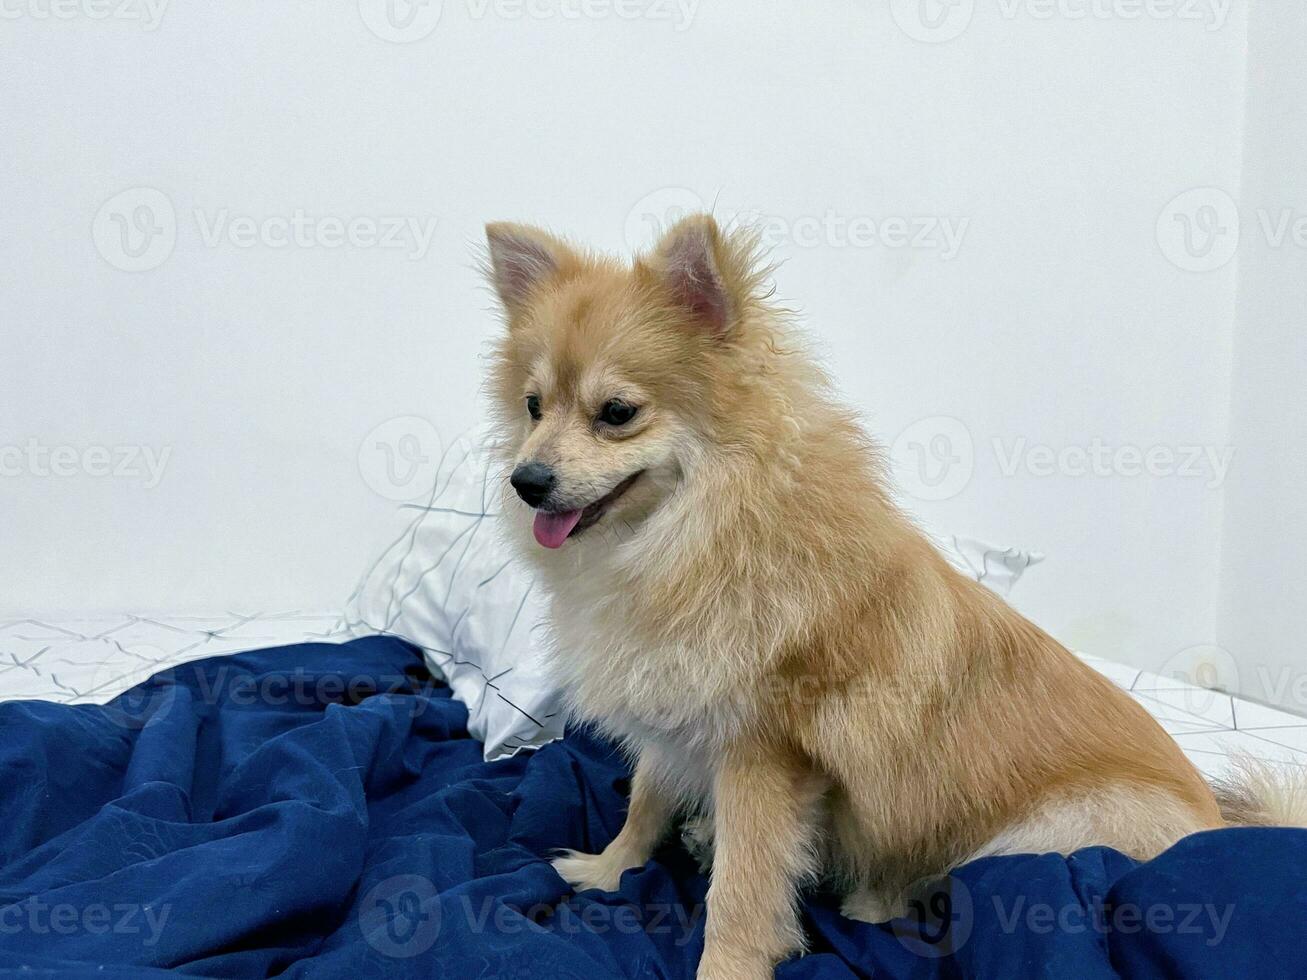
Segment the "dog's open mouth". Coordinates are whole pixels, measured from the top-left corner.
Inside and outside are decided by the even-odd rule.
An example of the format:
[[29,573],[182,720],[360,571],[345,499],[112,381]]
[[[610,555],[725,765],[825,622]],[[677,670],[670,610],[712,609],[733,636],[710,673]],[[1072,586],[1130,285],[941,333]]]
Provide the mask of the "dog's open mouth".
[[610,492],[581,509],[558,511],[537,510],[534,518],[533,533],[538,543],[546,548],[557,549],[569,538],[598,522],[608,508],[631,487],[643,471],[638,471],[617,484]]

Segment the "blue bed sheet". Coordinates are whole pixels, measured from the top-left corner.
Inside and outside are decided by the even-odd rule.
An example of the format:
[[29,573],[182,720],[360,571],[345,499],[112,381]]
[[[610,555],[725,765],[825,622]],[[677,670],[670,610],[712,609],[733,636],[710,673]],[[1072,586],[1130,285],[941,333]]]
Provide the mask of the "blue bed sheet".
[[[163,672],[104,707],[15,702],[0,705],[0,975],[143,978],[174,971],[196,977],[419,977],[584,980],[692,977],[702,946],[706,882],[677,843],[667,844],[647,867],[626,874],[619,893],[573,895],[543,858],[553,847],[600,848],[620,829],[629,774],[612,747],[583,733],[516,759],[487,764],[465,728],[466,709],[428,677],[416,650],[392,638],[374,637],[339,645],[306,644],[202,661]],[[1099,847],[1069,857],[1021,856],[978,861],[924,891],[914,916],[887,927],[843,920],[832,897],[813,893],[803,907],[812,952],[777,969],[781,979],[866,977],[1245,977],[1302,975],[1307,936],[1307,831],[1231,830],[1193,836],[1146,865]]]

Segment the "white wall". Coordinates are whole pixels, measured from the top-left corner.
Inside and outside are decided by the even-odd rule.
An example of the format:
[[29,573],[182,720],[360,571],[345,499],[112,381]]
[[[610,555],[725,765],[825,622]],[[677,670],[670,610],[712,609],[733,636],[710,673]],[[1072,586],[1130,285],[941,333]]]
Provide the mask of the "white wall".
[[[507,0],[447,0],[419,8],[408,42],[389,42],[381,5],[175,4],[157,22],[43,18],[44,0],[4,0],[6,38],[0,270],[6,372],[0,391],[0,446],[128,446],[171,451],[161,479],[88,475],[99,463],[78,454],[71,476],[48,475],[24,456],[0,480],[0,603],[8,613],[163,607],[178,610],[330,608],[346,593],[394,515],[378,439],[429,450],[423,426],[391,419],[424,416],[448,436],[474,422],[481,353],[495,323],[471,260],[482,222],[503,217],[540,221],[612,250],[646,236],[645,218],[699,198],[724,215],[756,207],[779,234],[780,292],[802,312],[873,431],[894,443],[921,517],[934,526],[1041,549],[1051,556],[1018,590],[1018,603],[1066,642],[1148,666],[1214,636],[1221,494],[1205,476],[1110,475],[1074,475],[1074,456],[1053,476],[1003,472],[1002,460],[1022,447],[1225,447],[1236,265],[1190,273],[1159,213],[1190,187],[1239,187],[1247,36],[1241,9],[1205,8],[1203,22],[1098,3],[1047,8],[1040,1],[956,6],[933,35],[905,2],[852,4],[821,0],[757,9],[707,0],[686,6],[604,1],[538,0],[527,14]],[[291,217],[298,208],[315,217],[436,220],[429,250],[273,245],[205,238],[215,220]],[[911,475],[943,433],[962,462],[943,474],[946,500]],[[957,254],[934,232],[927,248],[898,244],[894,219],[951,221]],[[141,219],[164,230],[140,259],[121,250],[118,222]],[[889,239],[851,243],[871,220]]]
[[1228,485],[1222,550],[1219,642],[1237,671],[1229,681],[1251,697],[1307,714],[1307,669],[1303,625],[1307,594],[1307,347],[1303,318],[1307,303],[1307,134],[1302,113],[1307,101],[1307,74],[1303,72],[1302,38],[1307,36],[1307,7],[1254,4],[1249,23],[1250,73],[1244,176],[1240,203],[1239,294],[1233,376],[1231,441],[1238,446],[1239,458]]

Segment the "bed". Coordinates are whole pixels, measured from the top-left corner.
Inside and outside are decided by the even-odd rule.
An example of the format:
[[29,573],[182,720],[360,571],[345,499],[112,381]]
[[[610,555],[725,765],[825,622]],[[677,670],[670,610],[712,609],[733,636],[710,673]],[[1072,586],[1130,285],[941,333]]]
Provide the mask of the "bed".
[[[27,619],[0,624],[0,752],[6,777],[0,826],[0,969],[5,975],[147,977],[173,971],[193,976],[540,978],[692,977],[702,943],[706,880],[678,840],[669,841],[646,867],[625,874],[619,893],[573,893],[546,862],[552,848],[600,849],[621,827],[629,772],[612,747],[584,732],[489,763],[467,729],[468,711],[429,670],[421,650],[392,636],[345,639],[341,622],[330,615],[249,613],[193,618],[143,614],[84,620]],[[1142,866],[1109,850],[983,859],[926,888],[912,916],[883,927],[850,922],[820,889],[805,896],[803,917],[812,952],[779,967],[778,978],[984,976],[1286,976],[1300,957],[1307,919],[1307,831],[1229,830],[1194,836]],[[1219,773],[1231,748],[1296,765],[1307,764],[1306,721],[1256,705],[1091,659],[1155,714],[1205,772]]]

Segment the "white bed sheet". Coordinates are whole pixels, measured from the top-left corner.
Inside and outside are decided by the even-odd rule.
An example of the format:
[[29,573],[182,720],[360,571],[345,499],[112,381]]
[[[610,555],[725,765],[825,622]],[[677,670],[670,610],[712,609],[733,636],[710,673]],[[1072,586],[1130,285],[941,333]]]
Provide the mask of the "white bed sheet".
[[[331,613],[279,612],[230,612],[206,616],[130,613],[114,616],[46,618],[38,616],[0,620],[0,700],[38,699],[64,703],[103,703],[158,671],[195,659],[272,646],[306,642],[340,642],[349,638],[339,615]],[[1162,724],[1202,772],[1215,777],[1227,769],[1232,752],[1296,766],[1307,766],[1307,718],[1084,654],[1084,660],[1127,691]]]

